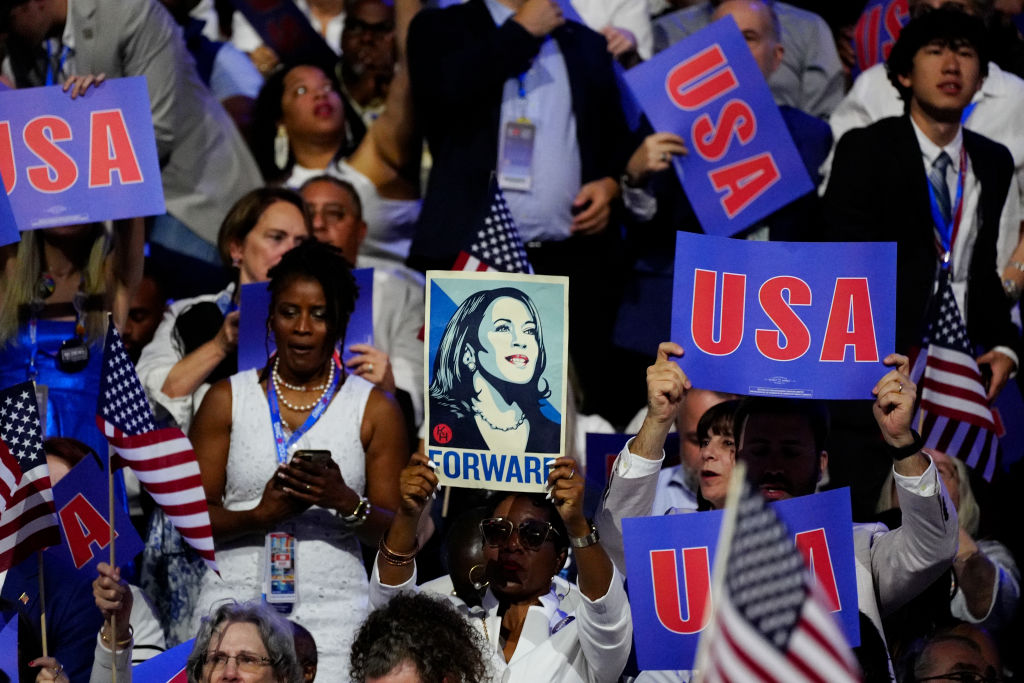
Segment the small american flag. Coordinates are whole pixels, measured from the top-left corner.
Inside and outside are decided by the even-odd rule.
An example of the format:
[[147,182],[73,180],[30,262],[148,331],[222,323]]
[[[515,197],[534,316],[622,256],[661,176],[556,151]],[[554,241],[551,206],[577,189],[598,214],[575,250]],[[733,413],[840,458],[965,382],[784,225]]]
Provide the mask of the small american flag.
[[938,293],[938,303],[929,322],[923,348],[915,360],[912,377],[920,387],[920,402],[917,423],[926,446],[959,458],[980,472],[990,482],[997,467],[1000,453],[994,418],[988,403],[980,372],[974,357],[965,326],[949,282],[948,273],[941,276]]
[[466,249],[460,252],[452,269],[460,271],[500,271],[514,273],[529,273],[533,272],[517,227],[497,182],[492,178],[491,185],[491,199],[488,213],[481,228],[477,231]]
[[208,510],[197,461],[190,442],[179,428],[156,428],[151,409],[133,365],[114,326],[110,322],[105,342],[102,375],[97,406],[97,425],[121,459],[118,465],[128,464],[145,489],[163,510],[188,544],[194,548],[213,571],[217,571]]
[[61,543],[44,449],[35,389],[31,381],[0,390],[0,491],[3,495],[3,507],[0,511],[0,571],[6,570],[28,558],[35,551]]
[[[823,593],[813,585],[801,555],[784,525],[749,482],[743,481],[738,502],[726,513],[735,515],[735,524],[725,557],[724,584],[712,624],[702,636],[703,661],[698,663],[703,681],[712,682],[727,681],[757,682],[761,681],[843,683],[859,680],[858,666],[846,640],[828,607]],[[728,525],[723,522],[723,534]]]

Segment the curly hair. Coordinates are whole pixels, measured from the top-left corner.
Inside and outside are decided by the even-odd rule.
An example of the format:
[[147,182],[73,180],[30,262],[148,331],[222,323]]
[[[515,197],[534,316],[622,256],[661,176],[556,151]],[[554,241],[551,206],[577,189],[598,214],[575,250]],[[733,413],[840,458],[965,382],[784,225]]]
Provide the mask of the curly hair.
[[372,612],[360,628],[352,645],[350,674],[353,681],[361,683],[367,679],[382,677],[404,663],[412,663],[423,683],[441,683],[446,677],[459,683],[476,683],[486,680],[486,666],[483,653],[487,645],[480,633],[444,599],[421,594],[401,593],[392,598],[387,605]]
[[298,279],[311,279],[317,281],[323,290],[326,304],[328,334],[332,337],[332,344],[343,339],[349,319],[355,307],[358,289],[350,266],[337,248],[314,240],[307,240],[286,253],[276,265],[268,271],[271,300],[268,312],[268,326],[278,299],[285,288]]
[[195,644],[186,664],[188,683],[197,683],[210,679],[203,677],[206,653],[212,646],[216,648],[226,628],[234,623],[250,623],[257,627],[274,671],[274,679],[280,683],[300,683],[303,679],[295,650],[291,625],[271,607],[256,601],[243,603],[230,602],[219,605],[208,617],[203,619],[195,639]]

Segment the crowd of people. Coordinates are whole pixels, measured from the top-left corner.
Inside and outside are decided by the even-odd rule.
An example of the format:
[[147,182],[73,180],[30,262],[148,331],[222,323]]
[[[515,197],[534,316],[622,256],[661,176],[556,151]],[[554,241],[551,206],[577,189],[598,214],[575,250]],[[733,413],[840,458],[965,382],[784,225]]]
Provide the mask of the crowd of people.
[[[53,558],[14,566],[2,576],[1,620],[18,622],[18,671],[0,671],[0,678],[62,682],[132,680],[133,666],[194,637],[186,668],[188,681],[690,681],[694,671],[640,671],[635,658],[622,519],[723,510],[737,461],[764,498],[774,501],[850,487],[861,643],[855,650],[863,681],[1005,681],[1021,674],[1019,487],[1023,462],[1014,428],[1024,425],[1020,299],[1024,283],[1024,7],[1019,0],[906,0],[886,3],[903,27],[880,63],[865,62],[864,0],[570,0],[533,0],[284,0],[322,40],[321,60],[293,60],[294,45],[260,21],[258,4],[214,0],[5,0],[0,7],[0,85],[11,89],[63,85],[71,108],[115,77],[145,75],[167,211],[162,215],[24,231],[19,243],[0,248],[0,388],[35,380],[51,483],[110,447],[94,421],[108,315],[123,339],[158,423],[186,431],[198,462],[220,572],[211,570],[129,472],[118,476],[115,498],[129,512],[146,545],[134,563],[82,572]],[[734,235],[735,239],[807,242],[896,241],[895,352],[879,363],[877,384],[858,401],[741,397],[692,383],[677,363],[687,340],[670,339],[675,235],[704,232],[672,163],[694,144],[639,117],[621,74],[727,16],[739,27],[815,189]],[[990,481],[952,454],[922,445],[910,356],[922,344],[930,311],[949,288],[992,404],[1002,398],[1007,460]],[[537,303],[516,288],[482,290],[460,302],[432,355],[425,354],[425,271],[448,270],[485,230],[499,188],[534,274],[568,276],[569,397],[560,423],[545,408],[551,393]],[[444,442],[424,424],[425,408],[484,450],[519,435],[525,452],[554,454],[544,493],[442,489],[426,449]],[[536,363],[495,369],[485,319],[498,309],[522,329]],[[584,452],[586,432],[627,432],[595,510],[584,498],[605,455]],[[270,299],[255,328],[242,325],[243,293],[259,285]],[[372,342],[345,336],[357,306],[372,312]],[[371,302],[361,298],[354,271],[373,268]],[[240,351],[256,343],[264,361],[249,368]],[[50,586],[43,620],[39,582]]]

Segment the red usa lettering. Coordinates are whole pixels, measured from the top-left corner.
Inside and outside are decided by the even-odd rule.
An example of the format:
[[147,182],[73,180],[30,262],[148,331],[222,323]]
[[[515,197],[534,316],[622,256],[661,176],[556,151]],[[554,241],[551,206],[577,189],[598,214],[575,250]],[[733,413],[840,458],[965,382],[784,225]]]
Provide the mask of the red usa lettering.
[[[0,173],[8,196],[14,191],[21,175],[35,191],[52,194],[67,191],[79,182],[81,176],[79,164],[84,162],[87,167],[87,181],[90,188],[108,187],[114,184],[114,177],[120,185],[142,183],[143,176],[134,145],[121,109],[114,109],[90,113],[88,159],[77,159],[69,155],[62,144],[74,140],[75,134],[67,120],[57,115],[42,115],[29,120],[20,131],[13,129],[10,121],[0,121]],[[22,158],[16,157],[13,142],[15,135],[20,135],[26,150]],[[23,168],[25,173],[19,174],[19,168]]]
[[[685,111],[693,111],[707,106],[739,87],[739,82],[719,44],[714,44],[671,68],[666,77],[665,86],[671,103]],[[713,116],[710,110],[694,119],[690,132],[693,148],[705,162],[715,163],[727,155],[735,138],[742,147],[755,138],[758,128],[757,119],[751,107],[741,99],[734,98],[727,101]],[[733,219],[752,204],[780,179],[780,172],[771,152],[766,152],[708,171],[708,178],[712,186],[721,196],[720,203],[729,219]]]
[[[709,623],[712,610],[712,601],[709,555],[707,546],[676,549],[657,549],[649,551],[655,609],[659,621],[666,630],[682,635],[691,635],[703,631]],[[822,528],[795,533],[794,542],[802,555],[806,566],[811,569],[815,581],[824,593],[832,612],[841,611],[841,604],[826,533]],[[682,558],[682,572],[676,561],[681,552]]]
[[[691,336],[697,348],[708,355],[723,356],[734,353],[742,344],[745,330],[747,274],[721,273],[721,294],[718,289],[719,272],[695,268],[691,314]],[[824,362],[844,362],[851,346],[855,362],[878,362],[879,358],[868,281],[862,277],[837,277],[818,359]],[[803,357],[813,344],[811,333],[795,308],[812,305],[812,293],[809,285],[799,277],[780,275],[768,279],[758,288],[758,304],[775,327],[770,329],[756,328],[754,335],[756,349],[766,358],[777,361],[790,361]]]
[[[76,568],[80,569],[96,555],[91,546],[95,543],[101,551],[110,544],[110,529],[107,519],[80,493],[57,512]],[[114,537],[118,535],[115,530]]]

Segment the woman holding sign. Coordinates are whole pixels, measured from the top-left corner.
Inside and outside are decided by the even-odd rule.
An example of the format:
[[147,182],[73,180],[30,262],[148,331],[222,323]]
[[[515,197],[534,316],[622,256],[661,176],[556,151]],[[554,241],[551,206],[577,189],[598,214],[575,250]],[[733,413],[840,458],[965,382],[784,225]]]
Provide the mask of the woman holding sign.
[[310,630],[317,642],[331,644],[322,651],[320,669],[334,673],[348,671],[343,657],[367,608],[367,580],[358,542],[376,546],[399,502],[397,480],[407,452],[401,412],[391,397],[357,375],[348,374],[333,361],[334,348],[342,338],[356,299],[355,285],[348,265],[334,249],[310,240],[286,254],[270,272],[271,307],[267,323],[279,351],[262,371],[248,370],[216,384],[207,394],[190,430],[206,493],[221,578],[208,571],[203,578],[193,627],[214,603],[226,598],[253,599],[261,595]]
[[[447,596],[454,606],[485,639],[484,653],[492,679],[514,682],[558,681],[562,683],[617,681],[628,657],[633,626],[622,581],[600,542],[595,527],[585,519],[582,510],[584,482],[572,458],[555,459],[547,481],[548,494],[513,493],[503,497],[480,524],[489,585],[479,607],[471,608],[454,595]],[[378,609],[399,592],[414,590],[417,522],[439,482],[425,455],[417,453],[400,475],[401,504],[386,538],[381,543],[371,581],[371,604]],[[558,576],[571,545],[578,567],[578,584],[569,583]]]
[[[541,318],[533,300],[519,289],[503,287],[475,293],[464,300],[449,321],[438,345],[430,388],[431,444],[441,446],[451,443],[463,448],[476,448],[508,453],[558,453],[560,446],[560,426],[542,413],[542,401],[552,394],[544,377],[547,361]],[[443,425],[448,431],[437,431]]]

